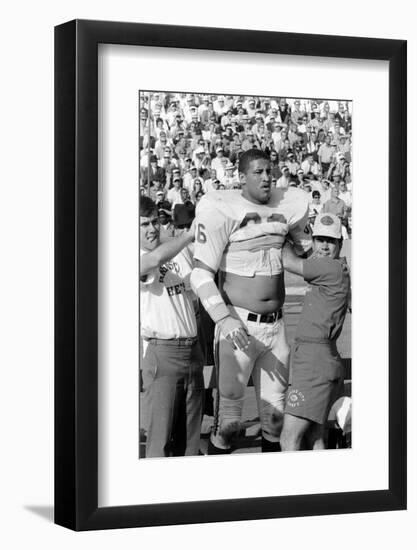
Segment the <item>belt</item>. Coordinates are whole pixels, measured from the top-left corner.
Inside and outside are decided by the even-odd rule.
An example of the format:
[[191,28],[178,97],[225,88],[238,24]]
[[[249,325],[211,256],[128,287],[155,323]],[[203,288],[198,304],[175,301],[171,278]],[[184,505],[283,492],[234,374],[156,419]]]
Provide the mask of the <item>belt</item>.
[[248,322],[249,321],[260,323],[273,323],[277,320],[281,319],[283,315],[282,313],[282,309],[281,309],[276,312],[275,312],[264,314],[248,313],[247,318]]
[[197,343],[197,337],[180,338],[166,339],[154,338],[150,338],[144,337],[143,339],[148,342],[155,345],[181,346],[192,346]]

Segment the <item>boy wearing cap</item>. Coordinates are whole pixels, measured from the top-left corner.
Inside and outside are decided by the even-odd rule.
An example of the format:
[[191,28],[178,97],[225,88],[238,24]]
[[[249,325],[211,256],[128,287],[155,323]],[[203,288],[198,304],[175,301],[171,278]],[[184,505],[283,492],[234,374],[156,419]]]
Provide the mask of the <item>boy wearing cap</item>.
[[313,255],[305,261],[296,256],[290,245],[286,245],[283,254],[284,267],[289,271],[302,276],[311,288],[305,299],[296,334],[293,358],[290,374],[290,385],[287,392],[283,427],[280,440],[283,451],[291,451],[300,450],[302,438],[305,434],[312,449],[324,449],[323,430],[331,406],[339,396],[343,383],[343,366],[335,343],[341,332],[348,307],[350,291],[350,277],[345,258],[339,258],[342,241],[342,231],[340,219],[331,213],[317,215],[313,230]]

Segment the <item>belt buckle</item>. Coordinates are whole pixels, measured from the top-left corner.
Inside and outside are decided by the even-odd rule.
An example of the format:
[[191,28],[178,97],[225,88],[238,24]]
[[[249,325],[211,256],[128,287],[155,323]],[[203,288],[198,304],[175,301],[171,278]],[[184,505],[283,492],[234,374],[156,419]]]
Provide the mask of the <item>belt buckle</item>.
[[190,337],[186,337],[184,341],[185,345],[192,345],[194,339]]

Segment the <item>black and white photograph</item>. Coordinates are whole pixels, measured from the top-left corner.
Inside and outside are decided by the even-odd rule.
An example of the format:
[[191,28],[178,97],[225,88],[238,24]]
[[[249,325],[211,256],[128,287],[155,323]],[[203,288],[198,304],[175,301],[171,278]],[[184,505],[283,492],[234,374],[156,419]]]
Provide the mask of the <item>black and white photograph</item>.
[[138,91],[139,134],[139,261],[140,291],[139,432],[138,437],[139,459],[148,458],[347,449],[352,448],[351,282],[354,104],[347,98],[315,98],[276,96],[229,95],[224,93],[154,90]]

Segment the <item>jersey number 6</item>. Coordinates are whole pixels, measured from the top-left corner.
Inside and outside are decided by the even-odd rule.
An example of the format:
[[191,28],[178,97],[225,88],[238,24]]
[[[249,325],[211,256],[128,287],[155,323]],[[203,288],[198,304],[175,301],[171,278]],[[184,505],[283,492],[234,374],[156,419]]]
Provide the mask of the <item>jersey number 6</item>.
[[204,231],[205,230],[205,226],[203,224],[199,223],[197,226],[197,234],[196,238],[199,243],[206,243],[207,239],[206,235]]

